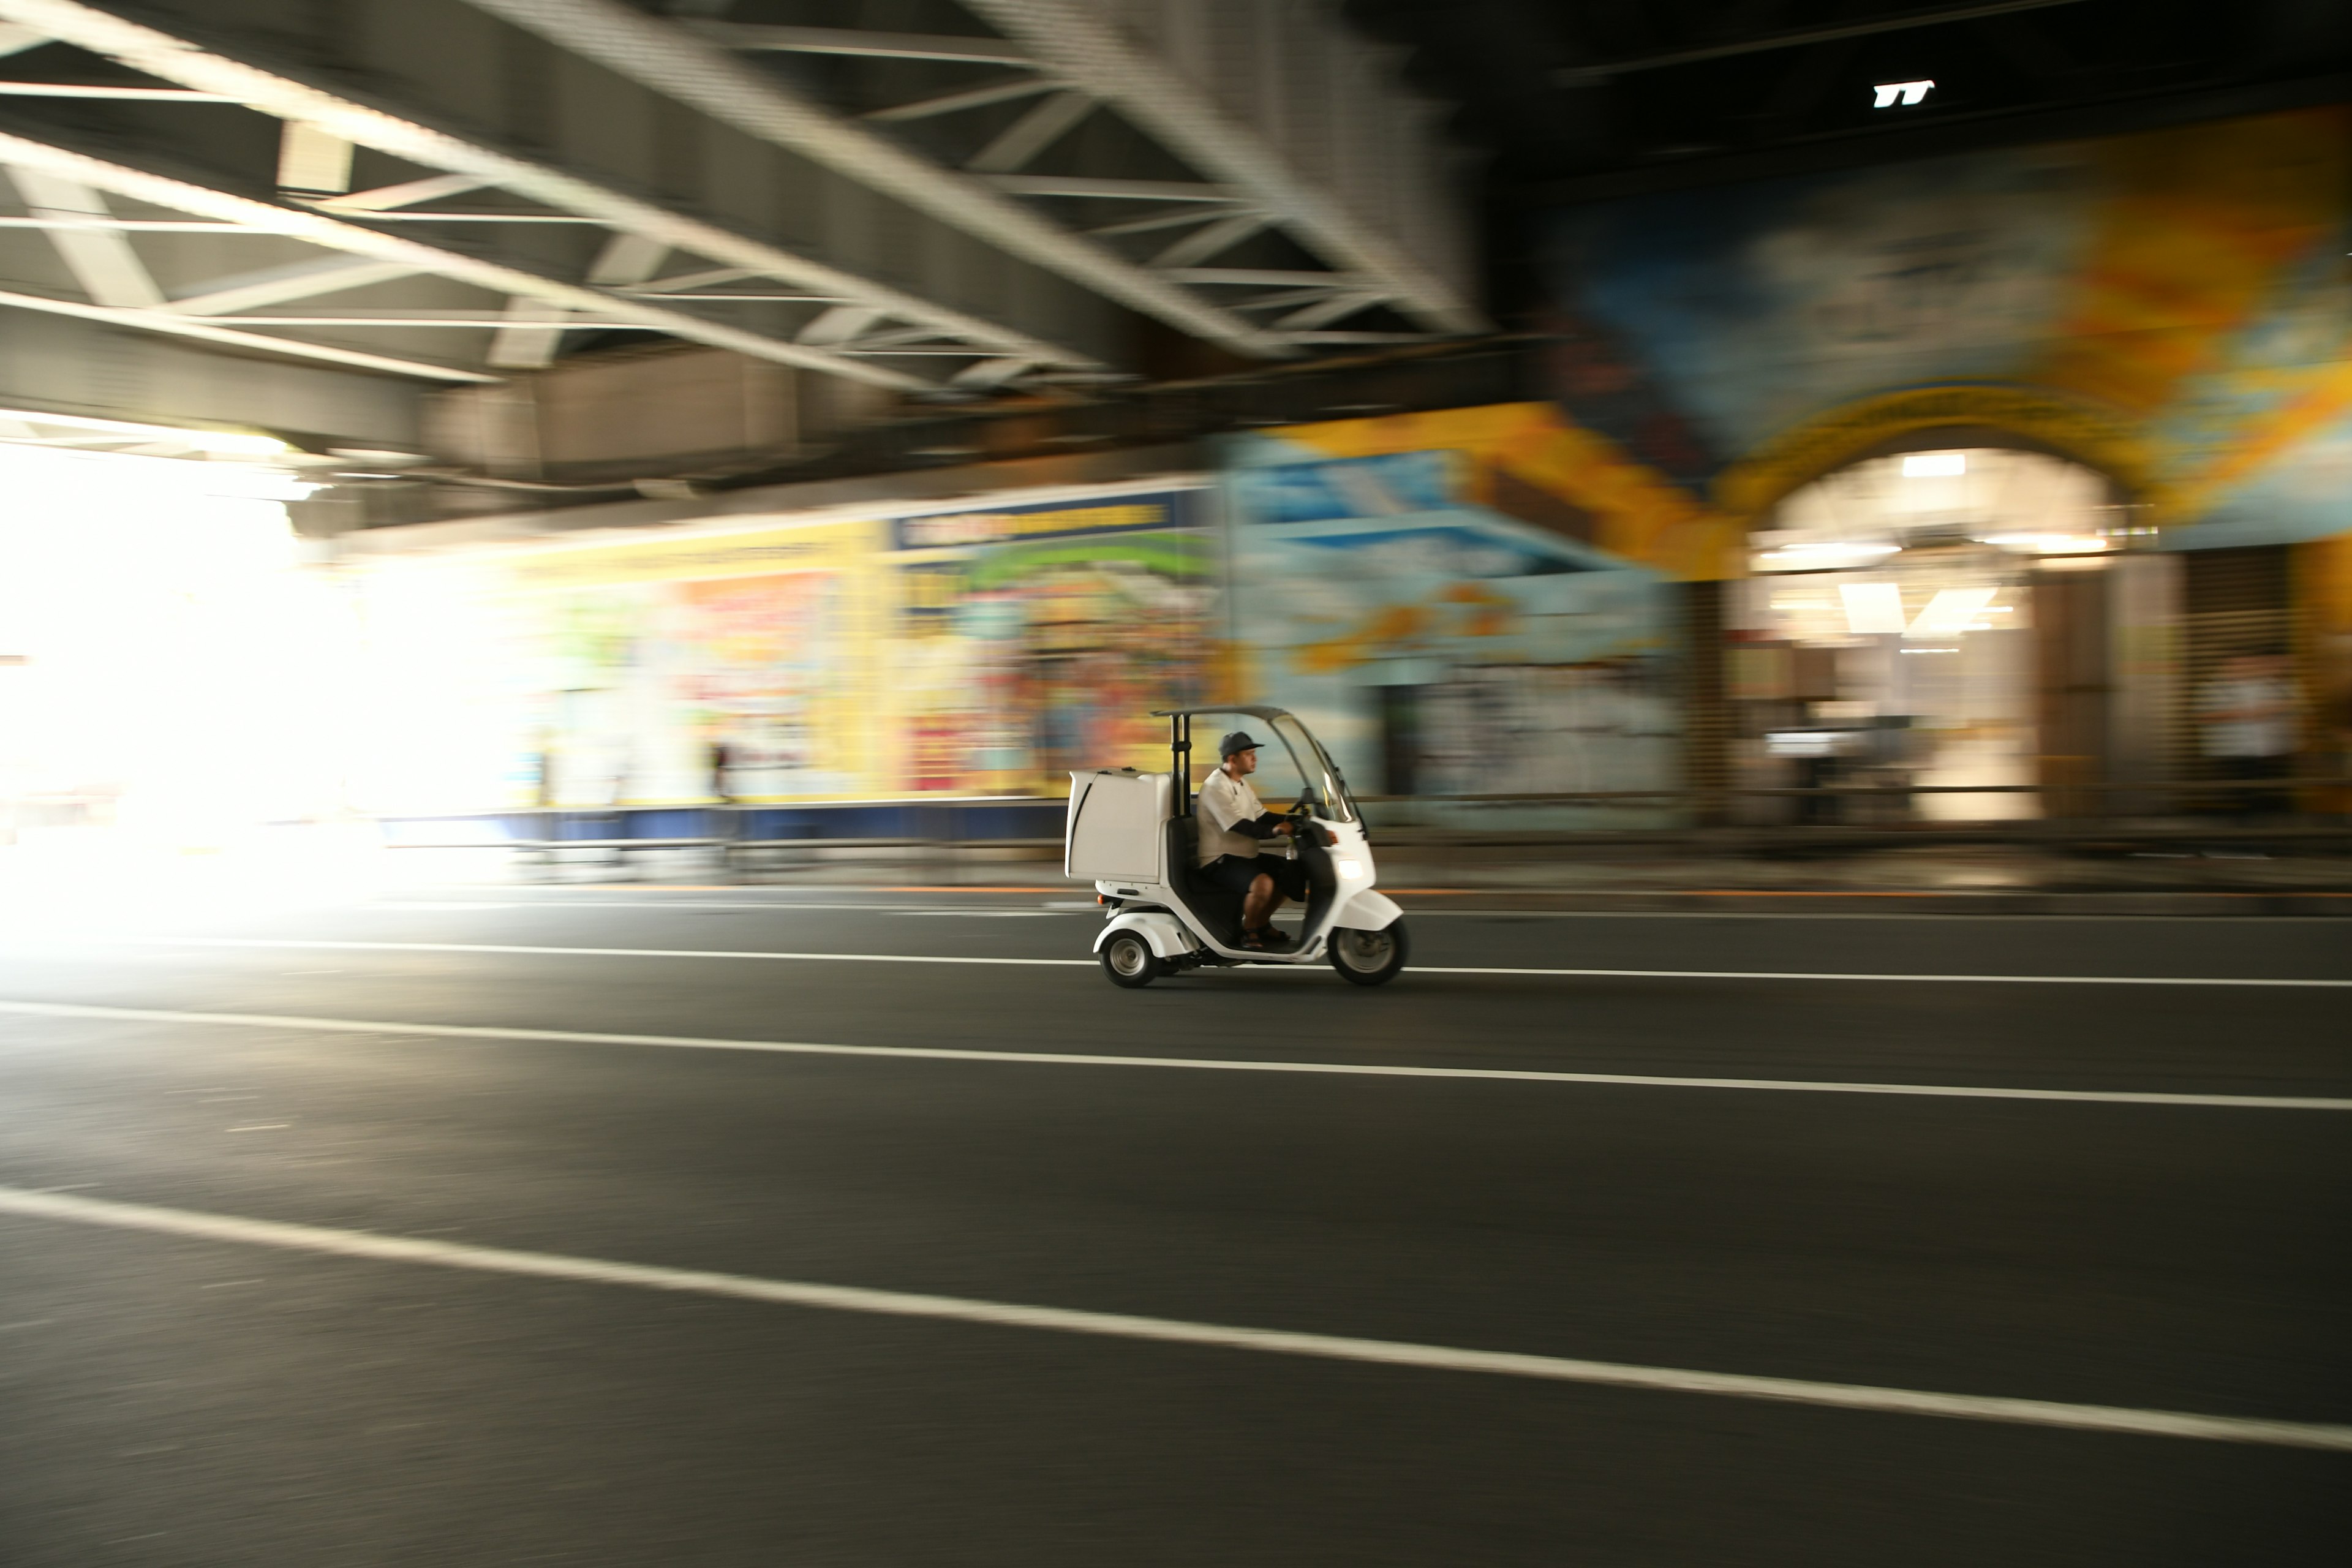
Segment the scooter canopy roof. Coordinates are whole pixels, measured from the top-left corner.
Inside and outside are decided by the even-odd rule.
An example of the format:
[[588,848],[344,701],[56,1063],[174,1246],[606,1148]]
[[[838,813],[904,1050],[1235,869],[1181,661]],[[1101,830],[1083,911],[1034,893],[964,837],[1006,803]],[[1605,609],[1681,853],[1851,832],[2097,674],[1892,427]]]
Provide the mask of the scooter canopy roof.
[[1207,706],[1189,710],[1150,710],[1151,717],[1181,717],[1197,714],[1215,714],[1238,713],[1270,722],[1278,718],[1296,718],[1288,710],[1267,705],[1231,705]]

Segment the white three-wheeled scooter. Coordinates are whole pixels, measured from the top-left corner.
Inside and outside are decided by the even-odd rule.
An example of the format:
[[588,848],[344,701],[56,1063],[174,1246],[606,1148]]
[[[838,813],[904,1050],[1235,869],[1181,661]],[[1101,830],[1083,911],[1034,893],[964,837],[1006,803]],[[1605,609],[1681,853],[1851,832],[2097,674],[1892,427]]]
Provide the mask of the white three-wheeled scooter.
[[[1339,772],[1307,727],[1287,711],[1265,705],[1155,711],[1171,721],[1171,766],[1165,773],[1125,769],[1072,773],[1066,831],[1066,873],[1093,882],[1110,913],[1095,948],[1110,980],[1133,988],[1195,968],[1246,964],[1297,965],[1327,959],[1344,978],[1361,986],[1383,984],[1404,966],[1408,948],[1400,906],[1375,889],[1375,868],[1363,821]],[[1197,876],[1197,825],[1190,784],[1191,721],[1195,713],[1244,715],[1269,728],[1290,770],[1286,776],[1268,746],[1260,776],[1283,794],[1297,784],[1291,851],[1304,867],[1309,895],[1295,948],[1274,952],[1242,946],[1241,896],[1208,885]]]

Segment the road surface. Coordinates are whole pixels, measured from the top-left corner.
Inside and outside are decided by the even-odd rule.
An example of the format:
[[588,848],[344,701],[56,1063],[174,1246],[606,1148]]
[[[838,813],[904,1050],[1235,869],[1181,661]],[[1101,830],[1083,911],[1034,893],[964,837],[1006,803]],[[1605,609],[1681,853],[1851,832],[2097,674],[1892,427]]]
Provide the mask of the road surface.
[[2352,1445],[2352,923],[2336,921],[1640,916],[1482,911],[1474,895],[1414,904],[1414,967],[1384,991],[1352,989],[1328,972],[1201,973],[1125,993],[1090,965],[1097,915],[1060,895],[604,888],[471,891],[196,921],[17,929],[0,951],[0,1543],[10,1564],[944,1564],[2172,1563],[2340,1562]]

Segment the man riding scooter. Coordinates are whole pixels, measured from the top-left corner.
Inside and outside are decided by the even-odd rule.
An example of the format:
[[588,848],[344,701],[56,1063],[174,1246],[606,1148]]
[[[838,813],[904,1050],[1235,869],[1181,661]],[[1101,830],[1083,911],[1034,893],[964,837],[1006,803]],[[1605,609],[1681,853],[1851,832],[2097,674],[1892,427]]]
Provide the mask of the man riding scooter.
[[1258,742],[1243,731],[1227,733],[1220,743],[1221,764],[1202,784],[1197,796],[1200,879],[1243,897],[1242,947],[1275,952],[1291,946],[1291,938],[1271,926],[1272,916],[1286,900],[1307,900],[1307,869],[1297,860],[1265,853],[1268,840],[1296,833],[1294,820],[1267,812],[1246,778],[1256,770]]

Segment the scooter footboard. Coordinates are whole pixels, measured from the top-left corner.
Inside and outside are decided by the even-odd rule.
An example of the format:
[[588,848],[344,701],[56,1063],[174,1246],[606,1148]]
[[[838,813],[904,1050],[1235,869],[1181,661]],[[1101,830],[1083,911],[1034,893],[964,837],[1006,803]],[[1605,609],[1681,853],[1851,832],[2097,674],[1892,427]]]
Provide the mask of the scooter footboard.
[[1401,918],[1402,909],[1391,900],[1375,890],[1367,890],[1354,896],[1341,908],[1333,922],[1336,928],[1370,931],[1382,930]]

